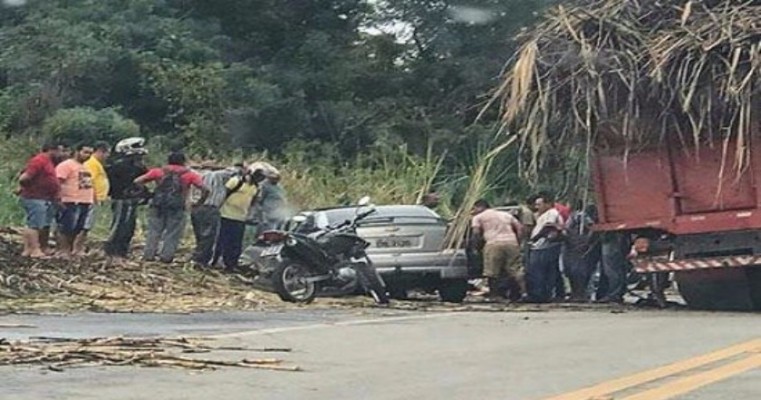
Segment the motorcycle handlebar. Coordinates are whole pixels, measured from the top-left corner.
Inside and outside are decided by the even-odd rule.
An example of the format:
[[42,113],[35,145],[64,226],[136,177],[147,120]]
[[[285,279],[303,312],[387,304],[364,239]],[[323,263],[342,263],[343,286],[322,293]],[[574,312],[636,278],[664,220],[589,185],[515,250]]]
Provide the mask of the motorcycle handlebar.
[[363,213],[357,215],[356,219],[355,217],[355,222],[365,218],[372,214],[376,211],[375,209],[371,209]]
[[372,214],[377,210],[371,209],[363,213],[358,214],[353,220],[346,220],[338,224],[334,225],[328,226],[326,230],[318,236],[321,236],[328,233],[328,232],[332,232],[343,229],[343,228],[351,226],[355,226],[357,222],[363,219]]

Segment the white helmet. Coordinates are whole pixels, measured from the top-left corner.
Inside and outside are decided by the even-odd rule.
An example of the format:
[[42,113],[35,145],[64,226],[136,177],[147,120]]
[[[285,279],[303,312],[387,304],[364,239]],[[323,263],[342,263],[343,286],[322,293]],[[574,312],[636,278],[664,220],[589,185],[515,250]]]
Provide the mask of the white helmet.
[[278,170],[274,166],[266,162],[258,161],[249,165],[248,168],[249,173],[253,173],[259,170],[264,176],[269,177],[279,176],[280,174]]
[[124,155],[147,154],[147,149],[144,148],[145,139],[141,137],[132,137],[130,138],[124,139],[118,142],[115,147],[115,153]]

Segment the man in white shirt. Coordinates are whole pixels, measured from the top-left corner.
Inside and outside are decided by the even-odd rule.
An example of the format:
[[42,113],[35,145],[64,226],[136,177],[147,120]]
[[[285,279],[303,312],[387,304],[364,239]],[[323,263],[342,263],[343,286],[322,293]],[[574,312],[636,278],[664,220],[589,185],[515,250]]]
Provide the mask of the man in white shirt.
[[537,212],[536,224],[531,232],[530,241],[530,246],[526,276],[527,302],[545,303],[551,300],[556,280],[559,273],[559,260],[562,244],[560,240],[562,238],[564,221],[559,212],[554,208],[551,196],[547,194],[536,195],[534,206]]

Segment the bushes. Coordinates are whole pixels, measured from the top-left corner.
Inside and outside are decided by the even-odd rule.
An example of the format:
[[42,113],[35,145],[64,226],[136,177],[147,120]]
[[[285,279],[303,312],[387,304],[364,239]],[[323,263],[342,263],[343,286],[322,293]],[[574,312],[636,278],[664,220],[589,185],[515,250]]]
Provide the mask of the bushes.
[[45,121],[42,128],[42,132],[44,136],[72,144],[80,142],[91,143],[100,140],[104,140],[112,144],[123,138],[140,135],[140,128],[135,122],[120,115],[116,110],[109,108],[98,110],[86,107],[79,107],[67,109],[61,109]]
[[18,199],[14,193],[18,186],[17,178],[24,167],[26,160],[38,150],[39,145],[38,141],[33,138],[12,138],[14,139],[5,140],[0,143],[0,160],[2,160],[2,174],[0,174],[0,226],[6,226],[19,225],[23,223],[24,213],[20,206]]

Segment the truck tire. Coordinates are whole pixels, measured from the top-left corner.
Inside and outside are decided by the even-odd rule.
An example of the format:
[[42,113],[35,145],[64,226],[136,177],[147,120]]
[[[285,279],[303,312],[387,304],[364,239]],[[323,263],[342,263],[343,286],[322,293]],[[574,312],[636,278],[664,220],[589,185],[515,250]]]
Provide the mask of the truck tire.
[[748,277],[744,268],[717,268],[691,271],[677,272],[676,279],[680,294],[690,308],[702,310],[723,311],[750,311],[754,309]]
[[445,302],[456,303],[462,303],[466,296],[469,287],[467,279],[450,279],[442,281],[438,289],[440,299]]
[[746,272],[749,282],[750,289],[752,301],[754,305],[756,311],[761,311],[761,266],[755,266],[746,268]]

